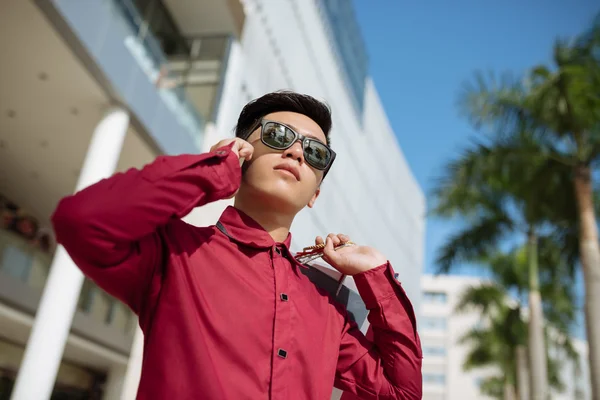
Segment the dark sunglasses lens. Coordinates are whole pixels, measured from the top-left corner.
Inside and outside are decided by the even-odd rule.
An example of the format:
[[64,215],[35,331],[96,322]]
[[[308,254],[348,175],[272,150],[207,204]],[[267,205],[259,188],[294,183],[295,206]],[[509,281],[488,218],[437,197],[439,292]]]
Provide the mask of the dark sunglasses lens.
[[316,140],[308,140],[306,145],[304,149],[304,154],[306,162],[310,165],[317,169],[323,170],[327,168],[331,162],[332,156],[331,150],[327,146],[320,142]]
[[286,149],[292,145],[294,141],[296,136],[293,131],[286,127],[280,124],[272,122],[269,122],[264,125],[262,133],[262,137],[264,142],[270,146],[279,149]]

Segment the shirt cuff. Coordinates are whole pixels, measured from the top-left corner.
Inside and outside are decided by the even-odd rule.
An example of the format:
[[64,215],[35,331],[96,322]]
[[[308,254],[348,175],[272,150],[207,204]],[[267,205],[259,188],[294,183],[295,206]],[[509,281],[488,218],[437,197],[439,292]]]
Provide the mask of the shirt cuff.
[[239,188],[241,181],[242,174],[238,156],[231,150],[234,143],[215,149],[212,153],[208,153],[207,157],[219,160],[218,167],[210,169],[213,175],[213,181],[215,184],[214,192],[211,201],[226,198],[235,193]]
[[395,274],[390,262],[353,276],[353,278],[359,293],[365,304],[366,308],[370,310],[375,308],[385,299],[396,296],[395,286],[400,288],[400,283],[394,278]]

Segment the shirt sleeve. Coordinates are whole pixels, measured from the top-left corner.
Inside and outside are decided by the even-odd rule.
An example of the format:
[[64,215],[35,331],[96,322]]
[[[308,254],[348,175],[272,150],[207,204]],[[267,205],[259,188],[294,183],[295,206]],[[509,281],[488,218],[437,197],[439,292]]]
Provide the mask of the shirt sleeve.
[[134,169],[114,175],[61,200],[51,219],[58,242],[63,245],[82,272],[109,293],[129,305],[134,312],[141,315],[147,295],[156,295],[160,289],[162,268],[168,256],[160,232],[169,222],[187,215],[193,208],[230,196],[238,189],[241,181],[241,172],[238,159],[229,146],[210,153],[197,155],[161,156],[140,170]]
[[362,399],[381,399],[414,400],[422,398],[422,355],[420,342],[417,331],[415,315],[411,304],[399,282],[394,277],[394,271],[389,263],[354,276],[357,288],[369,312],[370,339],[366,338],[355,323],[346,319],[345,327],[343,332],[336,374],[336,387],[344,391],[343,400]]

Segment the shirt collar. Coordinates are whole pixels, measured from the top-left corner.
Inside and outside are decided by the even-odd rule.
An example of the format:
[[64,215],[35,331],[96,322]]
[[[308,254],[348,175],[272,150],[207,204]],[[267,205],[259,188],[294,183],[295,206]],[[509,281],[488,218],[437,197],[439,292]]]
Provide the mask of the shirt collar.
[[290,254],[289,249],[291,242],[291,233],[287,237],[282,243],[276,243],[267,231],[259,224],[246,214],[232,206],[228,206],[220,217],[219,222],[225,229],[225,234],[234,241],[247,246],[259,249],[267,249],[277,245],[283,245]]

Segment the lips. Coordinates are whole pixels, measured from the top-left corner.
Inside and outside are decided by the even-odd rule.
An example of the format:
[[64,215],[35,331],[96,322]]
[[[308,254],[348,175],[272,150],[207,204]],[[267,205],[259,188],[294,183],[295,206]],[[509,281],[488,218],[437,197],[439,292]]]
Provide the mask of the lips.
[[300,181],[300,174],[298,169],[294,166],[286,163],[281,163],[283,164],[280,164],[273,169],[278,170],[282,170],[290,172],[296,179],[298,181]]

